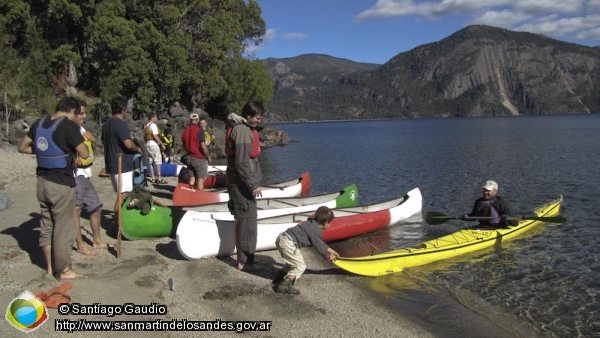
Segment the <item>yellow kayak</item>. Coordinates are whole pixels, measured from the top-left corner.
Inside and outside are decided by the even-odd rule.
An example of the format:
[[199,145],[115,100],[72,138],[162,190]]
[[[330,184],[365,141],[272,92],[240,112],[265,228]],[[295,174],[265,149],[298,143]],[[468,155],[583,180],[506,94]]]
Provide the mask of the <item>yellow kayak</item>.
[[[502,241],[511,240],[545,222],[538,220],[522,220],[515,226],[498,229],[463,229],[448,235],[421,243],[419,247],[399,249],[369,256],[350,258],[338,258],[333,263],[345,270],[359,275],[372,276],[379,276],[399,272],[405,268],[419,266],[457,256],[501,244]],[[558,199],[533,209],[529,211],[539,217],[548,217],[560,215],[562,209],[563,199],[561,195]]]

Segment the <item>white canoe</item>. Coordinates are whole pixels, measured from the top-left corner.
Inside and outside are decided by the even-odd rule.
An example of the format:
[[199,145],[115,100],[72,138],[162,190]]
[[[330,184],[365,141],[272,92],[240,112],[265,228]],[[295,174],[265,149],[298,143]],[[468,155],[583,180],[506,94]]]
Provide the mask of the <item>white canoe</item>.
[[[379,230],[408,218],[422,210],[422,197],[419,189],[415,188],[403,197],[386,202],[370,205],[357,207],[332,209],[336,217],[331,224],[329,228],[323,231],[323,240],[332,241],[344,239]],[[188,259],[197,259],[207,257],[229,255],[236,253],[233,229],[234,221],[224,221],[207,218],[194,211],[188,211],[179,223],[176,234],[178,248],[181,254]],[[256,251],[269,250],[274,249],[277,236],[287,229],[296,225],[300,222],[305,221],[312,212],[304,212],[259,220]]]
[[[354,207],[358,201],[358,190],[355,184],[344,187],[341,191],[334,193],[309,197],[261,199],[257,199],[257,218],[261,219],[289,214],[305,212],[314,212],[319,206],[326,206],[332,209]],[[217,205],[225,211],[211,211],[211,206],[215,207],[215,205],[205,205],[194,207],[188,207],[182,208],[186,211],[196,212],[195,217],[200,218],[206,218],[224,221],[233,221],[234,217],[229,211],[226,203]]]

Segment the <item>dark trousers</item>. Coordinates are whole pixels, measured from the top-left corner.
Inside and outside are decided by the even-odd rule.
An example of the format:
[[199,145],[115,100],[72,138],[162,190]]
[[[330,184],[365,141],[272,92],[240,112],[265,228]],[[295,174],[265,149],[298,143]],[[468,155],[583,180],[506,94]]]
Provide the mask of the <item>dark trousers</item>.
[[232,184],[228,186],[229,199],[228,206],[230,211],[234,216],[236,224],[235,228],[237,255],[237,261],[243,264],[254,262],[254,254],[256,249],[257,239],[257,208],[255,199],[246,187]]

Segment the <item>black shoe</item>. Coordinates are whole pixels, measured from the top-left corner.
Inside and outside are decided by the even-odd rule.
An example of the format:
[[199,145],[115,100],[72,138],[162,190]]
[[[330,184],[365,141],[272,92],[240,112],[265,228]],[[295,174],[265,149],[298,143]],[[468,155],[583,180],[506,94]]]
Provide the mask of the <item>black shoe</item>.
[[280,269],[277,273],[275,277],[272,282],[272,286],[276,286],[282,282],[287,274],[284,270]]
[[246,264],[250,264],[251,265],[255,263],[255,257],[253,253],[252,255],[248,255],[247,259]]
[[292,286],[292,281],[288,278],[286,278],[277,286],[276,291],[278,293],[297,294],[301,293],[300,292],[300,291]]

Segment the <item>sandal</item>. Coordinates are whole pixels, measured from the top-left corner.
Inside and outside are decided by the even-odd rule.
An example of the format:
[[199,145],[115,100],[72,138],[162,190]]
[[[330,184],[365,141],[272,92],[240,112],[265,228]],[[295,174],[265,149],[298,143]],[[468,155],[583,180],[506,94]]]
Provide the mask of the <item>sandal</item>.
[[155,183],[160,184],[165,184],[169,183],[165,180],[161,178],[160,181],[158,178],[155,182]]

